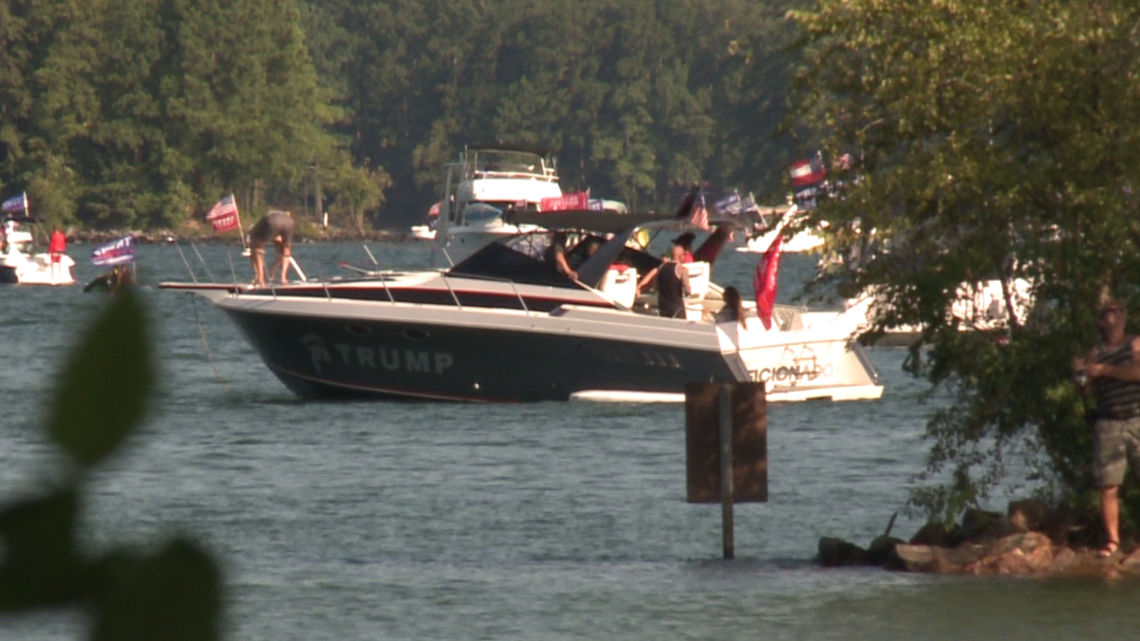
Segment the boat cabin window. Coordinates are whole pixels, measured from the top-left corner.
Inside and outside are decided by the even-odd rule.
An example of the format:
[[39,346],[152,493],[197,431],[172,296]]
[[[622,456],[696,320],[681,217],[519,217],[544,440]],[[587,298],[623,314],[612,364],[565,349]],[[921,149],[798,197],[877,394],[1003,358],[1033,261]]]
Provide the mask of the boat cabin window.
[[484,203],[473,203],[465,207],[463,215],[463,220],[469,223],[485,223],[501,217],[504,212],[497,207]]
[[542,174],[544,169],[542,159],[539,155],[531,153],[514,151],[480,151],[476,157],[475,172]]

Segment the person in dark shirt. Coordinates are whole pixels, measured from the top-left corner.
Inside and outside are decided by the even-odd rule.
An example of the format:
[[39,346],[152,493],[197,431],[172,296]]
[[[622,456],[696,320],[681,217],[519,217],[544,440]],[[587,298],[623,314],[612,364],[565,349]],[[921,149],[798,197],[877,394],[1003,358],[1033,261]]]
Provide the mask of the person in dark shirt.
[[1094,470],[1100,489],[1101,511],[1107,543],[1096,553],[1103,558],[1113,556],[1119,550],[1119,489],[1130,466],[1133,474],[1140,478],[1140,338],[1127,334],[1125,308],[1120,301],[1111,299],[1101,305],[1098,320],[1102,341],[1090,350],[1086,358],[1074,359],[1073,368],[1077,383],[1084,392],[1092,391],[1096,402],[1097,417],[1094,426]]
[[291,247],[294,231],[294,222],[290,211],[272,210],[260,219],[249,232],[249,241],[251,252],[251,260],[254,273],[254,286],[265,286],[267,282],[264,257],[267,244],[273,240],[275,247],[275,261],[269,275],[269,282],[280,269],[280,281],[286,284],[291,256]]
[[672,318],[683,318],[685,312],[684,297],[690,293],[689,277],[688,272],[682,265],[685,253],[683,244],[673,243],[670,258],[665,260],[659,265],[648,272],[637,284],[636,289],[638,293],[653,280],[657,279],[658,305],[659,316]]
[[572,268],[568,262],[566,245],[567,241],[567,234],[564,232],[556,232],[553,237],[551,244],[547,250],[547,260],[556,271],[561,274],[574,281],[578,279],[577,271]]

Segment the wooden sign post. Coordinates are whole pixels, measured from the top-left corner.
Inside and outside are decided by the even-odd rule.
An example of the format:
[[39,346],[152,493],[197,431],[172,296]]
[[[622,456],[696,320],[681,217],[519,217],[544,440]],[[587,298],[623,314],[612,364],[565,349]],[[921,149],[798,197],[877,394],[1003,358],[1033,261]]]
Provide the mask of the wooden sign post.
[[687,497],[689,503],[718,503],[722,504],[723,552],[726,559],[734,559],[734,504],[738,502],[767,502],[766,401],[763,383],[701,383],[687,385],[686,391]]

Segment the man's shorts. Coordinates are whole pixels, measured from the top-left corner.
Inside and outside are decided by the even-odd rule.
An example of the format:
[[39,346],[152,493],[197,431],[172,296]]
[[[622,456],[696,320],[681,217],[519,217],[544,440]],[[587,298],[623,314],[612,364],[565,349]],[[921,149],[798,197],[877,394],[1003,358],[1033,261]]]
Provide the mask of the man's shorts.
[[1140,480],[1140,417],[1125,419],[1097,419],[1094,430],[1094,472],[1100,486],[1118,486],[1122,484],[1130,464],[1134,475]]

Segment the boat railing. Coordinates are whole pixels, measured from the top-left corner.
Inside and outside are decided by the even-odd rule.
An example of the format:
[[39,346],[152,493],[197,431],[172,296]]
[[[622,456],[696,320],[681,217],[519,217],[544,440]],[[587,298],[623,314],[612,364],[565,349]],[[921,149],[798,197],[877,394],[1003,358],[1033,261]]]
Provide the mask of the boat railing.
[[[519,303],[521,310],[529,315],[530,311],[514,280],[498,277],[471,275],[464,275],[464,278],[509,284],[511,289]],[[442,279],[456,307],[462,309],[463,305],[455,289],[452,285],[450,276],[445,272],[440,272]],[[387,278],[380,277],[379,281],[383,288],[388,302],[394,304],[398,302],[387,283]],[[330,281],[322,279],[320,284],[327,301],[334,300],[330,286]],[[271,282],[267,285],[274,300],[278,299],[278,286]],[[233,293],[240,296],[243,292],[239,289]]]
[[[463,277],[467,279],[475,279],[490,282],[495,282],[509,284],[516,297],[520,304],[520,309],[526,313],[531,313],[523,296],[517,287],[517,283],[510,279],[498,277],[479,275],[471,275],[465,274]],[[441,272],[442,278],[456,304],[456,306],[462,308],[462,306],[457,295],[451,285],[449,275],[445,272]]]

